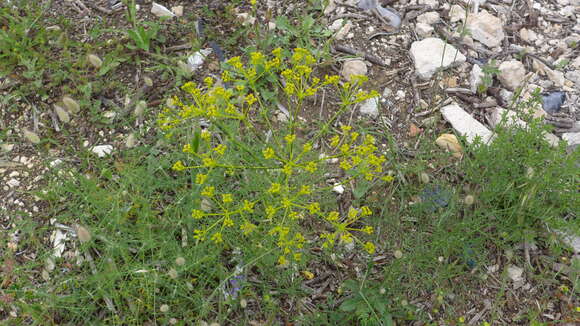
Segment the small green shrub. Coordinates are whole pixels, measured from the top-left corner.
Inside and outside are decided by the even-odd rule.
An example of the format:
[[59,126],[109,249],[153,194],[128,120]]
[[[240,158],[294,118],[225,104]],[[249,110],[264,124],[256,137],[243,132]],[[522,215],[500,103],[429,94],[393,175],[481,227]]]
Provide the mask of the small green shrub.
[[[248,65],[244,65],[240,57],[230,59],[222,76],[223,81],[232,84],[230,89],[215,84],[215,80],[208,77],[201,86],[191,82],[181,88],[190,95],[188,100],[173,99],[173,108],[166,108],[159,116],[159,127],[165,132],[168,139],[179,146],[180,152],[171,153],[175,158],[174,170],[188,177],[183,182],[191,182],[191,194],[197,201],[192,210],[195,239],[199,242],[209,241],[224,248],[252,247],[276,255],[278,264],[283,265],[301,261],[306,247],[318,244],[325,248],[331,248],[337,243],[357,243],[369,253],[375,252],[375,244],[361,239],[363,234],[373,234],[373,227],[363,225],[363,218],[372,214],[368,207],[350,208],[340,213],[331,190],[359,182],[388,181],[392,178],[384,173],[385,157],[379,153],[373,136],[360,134],[348,126],[343,126],[330,137],[325,136],[340,113],[344,112],[355,104],[378,95],[359,90],[364,78],[359,76],[341,85],[338,76],[325,76],[323,81],[314,76],[312,67],[316,60],[309,51],[297,47],[289,58],[278,47],[268,57],[259,51],[251,53]],[[302,137],[299,118],[306,99],[315,95],[323,87],[335,87],[340,95],[341,103],[336,113],[317,134],[310,138]],[[290,107],[288,120],[277,125],[271,118],[273,111],[262,96],[266,90],[281,89]],[[332,184],[326,184],[325,172],[343,172],[345,177]],[[339,159],[339,167],[334,167],[326,162],[333,159]],[[322,148],[326,139],[331,144],[326,148]],[[268,130],[272,136],[264,136]]]

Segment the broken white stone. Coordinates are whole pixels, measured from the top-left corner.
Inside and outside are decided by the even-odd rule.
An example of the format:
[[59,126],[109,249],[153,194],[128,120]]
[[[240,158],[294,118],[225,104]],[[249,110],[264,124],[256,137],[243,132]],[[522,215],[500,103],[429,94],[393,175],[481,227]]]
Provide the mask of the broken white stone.
[[548,68],[545,70],[546,74],[551,81],[554,82],[555,87],[563,87],[565,84],[566,80],[563,72],[554,70]]
[[469,143],[473,143],[477,137],[481,138],[481,141],[486,144],[490,142],[493,137],[493,133],[478,121],[456,104],[452,104],[442,108],[441,112],[445,120],[449,122],[458,133],[466,138]]
[[111,145],[97,145],[99,146],[94,146],[91,150],[91,152],[95,153],[97,156],[101,158],[111,154],[113,150],[113,146]]
[[572,133],[566,133],[562,134],[562,139],[568,142],[568,145],[571,146],[579,145],[580,143],[580,132],[576,132]]
[[515,284],[520,283],[522,286],[524,281],[523,276],[523,269],[513,265],[512,265],[507,268],[507,273],[509,277]]
[[51,238],[53,246],[53,256],[58,258],[61,257],[65,249],[65,243],[67,239],[67,234],[61,230],[57,228],[51,235]]
[[171,10],[175,15],[175,16],[179,17],[183,16],[183,13],[184,7],[181,5],[177,6],[175,6],[171,8]]
[[341,194],[343,194],[345,190],[344,186],[341,186],[343,185],[336,183],[338,184],[335,184],[332,190],[334,192],[340,195]]
[[200,68],[203,64],[205,60],[206,57],[211,54],[213,50],[210,48],[205,48],[207,49],[202,49],[196,52],[192,55],[188,57],[187,62],[187,69],[190,74]]
[[241,21],[243,26],[247,26],[254,25],[256,22],[256,18],[251,15],[248,13],[240,13],[238,14],[237,15],[238,19]]
[[432,8],[436,8],[439,4],[438,0],[418,0],[418,4],[421,5],[428,6]]
[[344,20],[341,18],[336,20],[329,26],[329,30],[334,31],[338,31],[343,25]]
[[453,23],[460,21],[463,21],[466,17],[466,12],[464,8],[458,5],[453,5],[450,10],[449,13],[450,18],[450,22]]
[[355,60],[349,60],[345,62],[344,61],[343,67],[341,71],[341,74],[345,79],[350,80],[351,76],[356,75],[365,75],[366,77],[368,69],[364,61],[357,59],[353,59]]
[[125,145],[127,148],[131,148],[135,147],[137,142],[136,137],[134,133],[130,133],[127,138],[125,144]]
[[529,29],[524,28],[522,29],[521,29],[519,34],[522,39],[523,40],[528,43],[534,43],[537,39],[538,41],[538,36],[534,31]]
[[577,56],[573,61],[572,59],[571,65],[576,68],[580,69],[580,56]]
[[368,99],[365,102],[361,103],[359,110],[361,114],[362,115],[367,116],[371,118],[377,118],[379,114],[379,97],[376,97]]
[[336,5],[335,0],[329,0],[328,3],[324,9],[323,13],[325,14],[323,15],[328,15],[334,11],[335,9],[336,11]]
[[5,183],[11,188],[14,188],[20,186],[20,181],[16,179],[11,179]]
[[174,17],[175,15],[173,12],[164,6],[159,4],[155,2],[153,2],[151,10],[151,13],[157,16],[158,17]]
[[417,18],[417,22],[419,23],[423,23],[428,25],[432,25],[436,23],[440,20],[440,16],[438,12],[427,12],[423,14],[418,16]]
[[580,236],[572,234],[568,232],[563,231],[559,230],[556,230],[556,233],[559,234],[563,242],[567,245],[573,250],[575,254],[580,254]]
[[338,32],[336,32],[335,37],[338,40],[342,40],[348,38],[350,30],[352,29],[353,25],[350,21],[346,21],[348,22],[342,26]]
[[472,70],[470,74],[470,87],[472,92],[475,93],[477,92],[479,85],[483,85],[483,78],[485,75],[482,69],[479,65],[475,64],[474,63]]
[[430,25],[423,23],[417,23],[415,27],[415,31],[420,37],[425,38],[430,37],[434,31],[434,28]]
[[416,73],[419,77],[426,80],[431,78],[439,68],[444,68],[442,69],[459,65],[466,61],[466,57],[451,45],[438,38],[427,38],[423,40],[414,42],[412,43],[410,53],[414,62]]
[[467,21],[467,27],[471,33],[471,36],[478,41],[490,48],[498,47],[506,36],[503,30],[503,25],[500,19],[488,13],[487,11],[483,10],[480,13],[469,15]]
[[500,64],[498,68],[500,71],[498,78],[503,86],[512,91],[514,90],[522,84],[525,78],[526,72],[524,65],[520,61],[514,60],[509,60],[511,61],[506,61]]

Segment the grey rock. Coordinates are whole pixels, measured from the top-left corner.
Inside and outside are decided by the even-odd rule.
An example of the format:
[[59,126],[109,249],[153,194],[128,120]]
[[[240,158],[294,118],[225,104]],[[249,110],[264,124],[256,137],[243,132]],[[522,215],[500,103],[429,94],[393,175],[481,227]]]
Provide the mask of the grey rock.
[[479,13],[468,16],[467,23],[467,27],[471,32],[472,38],[491,48],[499,46],[505,37],[502,21],[498,18],[490,14],[484,10]]
[[490,142],[493,138],[493,133],[478,121],[456,104],[452,104],[442,108],[441,112],[445,120],[449,122],[458,133],[466,138],[469,143],[473,143],[477,137],[481,138],[481,141],[486,144]]
[[350,80],[351,76],[356,75],[364,75],[366,76],[368,71],[367,67],[364,61],[357,59],[353,59],[355,60],[349,60],[345,62],[344,63],[341,72],[341,74],[345,79]]
[[498,78],[503,86],[512,91],[514,90],[522,84],[525,78],[526,72],[524,65],[520,62],[516,60],[510,60],[502,63],[499,67],[500,72]]
[[379,114],[379,99],[380,98],[376,97],[375,98],[371,98],[362,103],[361,104],[359,110],[361,114],[362,115],[367,116],[371,118],[377,118]]

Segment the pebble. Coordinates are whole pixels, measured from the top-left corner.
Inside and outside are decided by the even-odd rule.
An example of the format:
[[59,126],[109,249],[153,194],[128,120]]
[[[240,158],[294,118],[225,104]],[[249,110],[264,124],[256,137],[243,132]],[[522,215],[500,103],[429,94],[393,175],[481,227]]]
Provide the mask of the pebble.
[[111,154],[113,150],[113,146],[111,145],[99,145],[91,148],[91,152],[95,153],[97,156],[101,158]]
[[30,142],[34,144],[38,144],[40,143],[40,139],[38,135],[35,133],[26,129],[23,129],[22,131],[25,138],[29,140]]
[[151,10],[151,13],[158,17],[174,17],[175,15],[173,12],[164,6],[159,4],[155,2],[153,2]]
[[61,122],[65,123],[69,123],[70,121],[70,116],[66,110],[59,105],[54,105],[54,110]]
[[524,65],[520,61],[514,60],[502,62],[498,68],[500,72],[498,78],[503,86],[509,90],[513,91],[522,84],[525,78],[526,72]]
[[442,148],[451,152],[453,156],[457,158],[461,158],[462,156],[462,148],[456,136],[452,134],[443,134],[437,138],[435,142],[438,146]]
[[341,27],[335,34],[335,38],[338,40],[342,40],[346,39],[351,38],[355,35],[350,33],[350,32],[353,27],[353,26],[352,22],[349,21]]
[[479,65],[475,64],[474,64],[470,74],[470,88],[473,93],[476,93],[478,89],[479,85],[483,84],[483,78],[485,75],[482,69]]
[[439,13],[435,12],[427,12],[423,14],[418,16],[417,18],[417,22],[429,25],[432,25],[436,23],[440,20],[440,16]]
[[350,80],[351,75],[364,75],[366,76],[368,71],[367,67],[364,61],[357,59],[352,59],[354,60],[349,60],[345,62],[344,63],[341,72],[341,74],[345,79]]
[[434,28],[430,25],[423,23],[417,23],[415,27],[415,31],[419,37],[426,38],[432,36],[433,31],[434,33]]
[[566,133],[562,134],[562,139],[568,142],[568,146],[575,146],[580,144],[580,132],[574,132],[572,133]]
[[472,14],[468,15],[467,23],[467,27],[471,33],[472,38],[480,42],[490,48],[493,48],[501,45],[501,43],[505,37],[502,21],[498,18],[488,13],[488,12],[484,10],[476,14]]
[[14,188],[20,186],[20,181],[16,179],[13,178],[6,182],[6,183],[10,188]]
[[458,133],[466,138],[469,143],[473,143],[478,136],[483,143],[487,144],[493,139],[493,133],[478,121],[456,104],[452,104],[441,108],[441,112],[445,120],[449,122]]
[[211,49],[213,48],[205,48],[207,49],[202,49],[196,52],[192,55],[188,57],[187,62],[187,70],[190,74],[191,73],[199,69],[203,64],[207,56],[211,54],[213,50]]
[[171,10],[174,14],[175,16],[179,17],[183,16],[183,13],[184,7],[180,5],[179,6],[175,6],[171,8]]
[[361,103],[359,110],[362,116],[363,115],[372,118],[377,118],[379,114],[379,97],[374,97],[376,98],[371,98],[366,100],[365,102]]
[[450,22],[453,23],[464,20],[466,16],[466,11],[461,6],[457,5],[453,5],[450,10],[449,13],[450,18]]
[[413,59],[417,76],[425,80],[430,79],[436,72],[440,68],[446,68],[460,65],[466,61],[466,57],[453,46],[438,38],[427,38],[423,40],[414,42],[411,44],[410,54]]

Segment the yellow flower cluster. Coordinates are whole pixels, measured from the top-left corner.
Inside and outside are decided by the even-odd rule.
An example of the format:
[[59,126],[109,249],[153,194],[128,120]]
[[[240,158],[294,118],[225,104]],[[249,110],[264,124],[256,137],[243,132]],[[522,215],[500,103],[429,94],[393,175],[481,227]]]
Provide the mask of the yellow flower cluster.
[[[171,168],[177,172],[192,171],[192,192],[197,196],[197,206],[191,210],[191,217],[195,220],[194,239],[227,245],[235,245],[239,234],[250,237],[266,233],[277,248],[278,265],[301,262],[307,237],[301,231],[302,220],[315,218],[325,222],[329,231],[318,234],[324,248],[332,248],[335,243],[357,243],[371,255],[376,249],[373,243],[360,240],[361,235],[370,235],[375,230],[370,226],[365,226],[360,219],[373,215],[369,207],[353,208],[344,216],[328,208],[321,199],[331,192],[329,187],[311,175],[325,167],[324,161],[330,158],[339,159],[341,168],[348,171],[348,178],[343,183],[360,177],[370,181],[380,178],[393,178],[382,176],[386,158],[378,153],[375,137],[361,134],[344,125],[339,134],[329,139],[334,154],[329,157],[319,158],[312,143],[303,141],[291,127],[285,135],[275,135],[275,140],[262,147],[260,155],[253,155],[251,163],[240,159],[239,150],[248,152],[256,148],[244,145],[242,134],[231,135],[224,132],[221,122],[247,126],[251,131],[254,117],[250,118],[249,111],[263,106],[263,99],[256,85],[272,75],[288,97],[300,101],[314,95],[322,87],[333,86],[340,91],[343,105],[350,105],[377,96],[376,92],[365,92],[359,90],[366,77],[355,77],[343,84],[338,76],[324,76],[323,80],[314,76],[313,67],[317,60],[307,49],[296,48],[288,58],[279,47],[269,55],[259,52],[251,52],[246,65],[239,56],[226,61],[226,68],[221,77],[222,81],[234,86],[223,88],[220,82],[208,77],[200,84],[189,82],[180,87],[191,99],[185,103],[175,97],[159,115],[158,126],[169,135],[190,130],[202,118],[210,122],[211,128],[195,132],[195,137],[181,146],[181,153],[187,157],[176,161]],[[256,177],[263,178],[266,184],[262,191],[252,191],[251,201],[248,194],[231,187],[227,182],[217,183],[225,175],[234,175],[237,171],[254,171]]]

